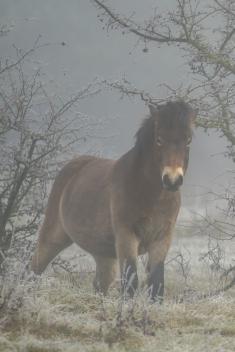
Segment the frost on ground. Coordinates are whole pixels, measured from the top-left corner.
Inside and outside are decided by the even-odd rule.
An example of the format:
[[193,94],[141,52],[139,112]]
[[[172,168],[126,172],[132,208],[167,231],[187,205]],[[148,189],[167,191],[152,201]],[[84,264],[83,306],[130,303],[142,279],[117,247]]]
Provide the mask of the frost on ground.
[[[1,317],[0,351],[9,352],[13,351],[28,352],[66,351],[70,352],[85,351],[152,351],[198,352],[209,351],[235,351],[235,289],[233,288],[223,293],[212,295],[221,285],[221,275],[215,267],[207,262],[207,237],[199,236],[188,237],[183,235],[176,238],[168,257],[168,263],[166,267],[166,292],[165,301],[162,306],[148,303],[144,282],[144,259],[140,261],[140,277],[143,283],[138,294],[133,300],[123,301],[118,291],[119,284],[118,279],[111,288],[108,297],[103,297],[93,292],[92,283],[94,266],[90,257],[81,257],[77,272],[67,273],[58,268],[53,270],[49,269],[42,277],[17,288],[23,297],[23,304],[16,310],[12,309],[8,316]],[[234,249],[229,242],[224,250],[225,255],[220,255],[220,261],[225,261],[234,253]],[[67,257],[75,254],[72,248],[63,254]]]

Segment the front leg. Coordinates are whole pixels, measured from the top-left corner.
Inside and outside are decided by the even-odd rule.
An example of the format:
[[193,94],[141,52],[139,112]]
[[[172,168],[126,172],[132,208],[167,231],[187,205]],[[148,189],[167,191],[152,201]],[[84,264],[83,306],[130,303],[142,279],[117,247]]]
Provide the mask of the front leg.
[[154,301],[158,300],[162,304],[164,293],[164,262],[171,243],[171,233],[166,235],[162,238],[156,242],[152,243],[148,251],[149,255],[148,269],[149,273],[148,282],[149,291],[151,300]]
[[122,293],[125,294],[127,293],[130,297],[133,297],[135,292],[138,287],[137,263],[138,249],[139,242],[135,234],[130,231],[126,229],[123,229],[116,232],[116,247],[117,255],[119,260],[121,277],[121,281]]
[[149,274],[148,284],[150,297],[152,301],[156,301],[157,300],[161,303],[162,303],[164,294],[164,262],[157,262],[154,266],[153,264]]

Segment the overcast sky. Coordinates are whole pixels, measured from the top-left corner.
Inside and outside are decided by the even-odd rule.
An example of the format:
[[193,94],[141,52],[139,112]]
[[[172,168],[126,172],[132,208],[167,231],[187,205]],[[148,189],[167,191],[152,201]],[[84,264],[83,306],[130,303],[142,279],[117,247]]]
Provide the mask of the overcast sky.
[[[187,68],[178,51],[167,47],[157,48],[151,45],[147,54],[142,51],[143,45],[136,46],[136,38],[130,35],[122,35],[119,31],[106,32],[98,20],[96,8],[87,0],[0,0],[0,23],[12,24],[13,28],[8,35],[0,39],[0,57],[14,56],[13,45],[25,49],[30,48],[37,37],[41,34],[41,43],[51,43],[37,53],[37,65],[42,66],[45,73],[49,89],[54,89],[63,96],[67,96],[77,91],[96,77],[115,80],[120,79],[124,76],[138,88],[147,90],[154,95],[162,94],[157,88],[160,83],[166,83],[176,87],[179,83],[188,81]],[[121,99],[117,93],[107,91],[94,98],[82,103],[80,108],[82,112],[95,116],[106,121],[103,132],[107,137],[96,141],[96,152],[106,156],[116,158],[126,151],[133,143],[133,137],[142,119],[148,112],[142,101],[135,100]],[[187,198],[195,184],[199,186],[198,191],[206,190],[219,184],[226,185],[227,181],[226,171],[232,168],[232,163],[220,155],[225,149],[224,141],[213,134],[209,137],[200,131],[196,131],[192,147],[189,171],[186,179],[185,196],[184,204],[197,202],[195,197]],[[151,14],[157,1],[149,0],[125,0],[113,1],[109,0],[113,8],[117,7],[120,12],[129,14],[135,11],[137,19],[143,20]],[[161,9],[175,2],[160,0],[159,4]]]

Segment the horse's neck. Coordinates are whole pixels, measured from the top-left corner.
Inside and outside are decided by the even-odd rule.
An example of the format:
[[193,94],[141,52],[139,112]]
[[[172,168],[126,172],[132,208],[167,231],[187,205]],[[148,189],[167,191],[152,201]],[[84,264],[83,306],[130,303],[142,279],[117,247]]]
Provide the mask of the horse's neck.
[[123,167],[125,169],[124,174],[124,181],[128,188],[128,194],[136,200],[140,202],[147,207],[150,207],[154,205],[161,193],[162,188],[159,163],[155,159],[155,163],[149,156],[148,158],[143,156],[134,148],[133,148],[128,152],[121,158]]

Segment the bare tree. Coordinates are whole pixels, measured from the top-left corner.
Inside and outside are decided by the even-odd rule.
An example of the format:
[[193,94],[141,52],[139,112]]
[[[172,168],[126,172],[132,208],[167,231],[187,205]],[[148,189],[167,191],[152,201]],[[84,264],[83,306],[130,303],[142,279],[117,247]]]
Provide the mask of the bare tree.
[[[36,232],[42,218],[50,184],[61,165],[66,160],[74,153],[94,127],[95,121],[79,111],[79,104],[83,99],[92,97],[100,91],[100,83],[95,81],[89,84],[67,99],[62,98],[54,93],[49,95],[44,83],[45,78],[40,69],[32,69],[31,60],[42,46],[39,42],[40,37],[29,50],[25,51],[16,48],[16,55],[14,59],[0,59],[0,211],[0,311],[7,316],[9,311],[17,309],[23,303],[23,299],[31,288],[30,283],[31,278],[28,269]],[[4,34],[6,29],[0,27],[0,36]]]
[[[191,74],[192,82],[189,86],[183,86],[173,89],[165,84],[169,90],[169,98],[175,97],[189,100],[200,109],[200,118],[197,123],[205,129],[212,128],[217,130],[227,139],[229,156],[235,159],[235,113],[234,109],[235,89],[234,79],[235,71],[235,4],[233,0],[210,0],[206,1],[194,0],[175,0],[175,7],[170,11],[163,13],[156,8],[153,12],[152,17],[142,23],[137,22],[134,15],[121,15],[110,7],[105,0],[91,0],[98,8],[98,17],[107,30],[120,29],[123,34],[128,33],[134,35],[139,43],[144,43],[143,51],[148,52],[148,43],[154,43],[163,50],[165,45],[178,47],[182,52],[188,66],[188,70]],[[123,83],[122,91],[130,95],[134,93],[150,99],[150,95]],[[153,98],[153,102],[157,101]]]
[[[0,273],[5,259],[13,245],[19,244],[18,248],[26,248],[26,242],[38,228],[38,223],[43,212],[44,203],[47,196],[47,191],[50,180],[54,178],[55,173],[64,157],[71,150],[72,146],[81,140],[89,123],[88,118],[74,109],[81,100],[98,92],[98,86],[90,84],[72,97],[65,101],[58,97],[51,98],[47,93],[41,79],[40,69],[28,75],[25,72],[25,58],[36,50],[36,45],[27,52],[18,52],[15,62],[7,62],[0,68],[0,135],[0,220]],[[13,255],[18,255],[16,250]]]

